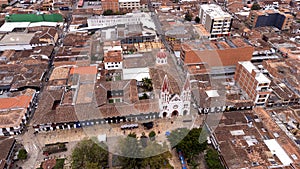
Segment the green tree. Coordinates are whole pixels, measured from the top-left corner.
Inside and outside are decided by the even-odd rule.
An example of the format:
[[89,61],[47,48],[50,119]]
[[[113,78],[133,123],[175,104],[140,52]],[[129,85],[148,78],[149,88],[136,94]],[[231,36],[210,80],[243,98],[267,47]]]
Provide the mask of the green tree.
[[20,149],[18,155],[18,159],[23,160],[27,159],[27,151],[24,149]]
[[183,140],[184,137],[188,134],[189,130],[186,128],[181,128],[177,129],[171,132],[171,133],[167,138],[170,143],[171,147],[174,148],[175,148],[175,147],[179,142]]
[[138,138],[137,137],[135,132],[131,133],[131,131],[128,135],[128,137],[134,138]]
[[135,133],[130,133],[126,138],[120,141],[119,146],[120,144],[121,157],[119,157],[119,159],[123,169],[136,169],[140,168],[142,160],[143,159],[141,159],[137,157],[141,157],[141,149]]
[[220,162],[219,156],[217,151],[213,149],[209,148],[211,149],[208,149],[205,156],[205,160],[209,168],[218,169],[224,169],[224,168]]
[[188,21],[192,21],[192,14],[190,14],[189,12],[185,14],[185,20]]
[[64,167],[64,165],[65,159],[58,159],[57,158],[56,163],[53,169],[63,169]]
[[[168,136],[168,140],[170,141],[172,147],[174,147],[183,151],[187,160],[191,160],[192,158],[205,150],[207,146],[207,142],[202,142],[200,139],[201,129],[197,129],[195,128],[189,131],[185,128],[186,129],[178,129],[171,132],[170,136]],[[184,135],[187,133],[188,133],[186,136]]]
[[198,23],[200,23],[200,19],[197,15],[195,18],[195,22]]
[[142,94],[144,95],[138,98],[141,100],[149,99],[148,95],[145,93]]
[[109,9],[103,12],[104,17],[105,16],[114,15],[114,12],[110,9]]
[[2,4],[1,7],[3,9],[4,9],[9,5],[7,4]]
[[84,140],[78,143],[74,149],[71,156],[72,160],[72,168],[75,169],[83,169],[81,168],[90,169],[100,169],[104,168],[108,166],[108,156],[107,147],[104,143],[100,143],[98,144],[89,138],[88,140]]
[[150,141],[151,140],[155,140],[156,133],[154,132],[156,131],[151,131],[149,134]]
[[153,89],[153,87],[152,80],[146,77],[147,78],[144,78],[142,79],[143,87],[146,91],[152,91]]
[[155,169],[160,168],[169,169],[173,168],[169,163],[169,158],[173,157],[172,156],[168,149],[167,145],[165,143],[163,146],[159,144],[156,142],[152,142],[148,144],[148,146],[144,149],[143,153],[143,157],[144,157],[142,161],[141,168],[146,168]]
[[261,9],[260,5],[256,2],[252,5],[251,10],[260,10]]
[[[132,137],[128,136],[119,142],[120,146],[121,155],[124,155],[120,157],[119,158],[120,162],[123,169],[133,169],[148,168],[152,169],[163,168],[170,169],[172,168],[170,164],[169,163],[169,159],[171,156],[170,152],[168,151],[168,147],[165,142],[163,146],[155,142],[148,142],[146,145],[142,146],[144,141],[140,140],[139,141],[136,137]],[[140,138],[145,137],[146,137],[145,134]]]

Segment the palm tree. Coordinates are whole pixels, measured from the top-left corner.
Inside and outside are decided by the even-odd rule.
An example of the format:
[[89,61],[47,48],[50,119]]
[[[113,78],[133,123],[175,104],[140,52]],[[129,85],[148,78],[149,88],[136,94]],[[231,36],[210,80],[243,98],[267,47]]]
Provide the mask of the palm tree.
[[142,81],[144,89],[148,91],[152,91],[153,89],[152,80],[146,77],[147,78],[143,78]]

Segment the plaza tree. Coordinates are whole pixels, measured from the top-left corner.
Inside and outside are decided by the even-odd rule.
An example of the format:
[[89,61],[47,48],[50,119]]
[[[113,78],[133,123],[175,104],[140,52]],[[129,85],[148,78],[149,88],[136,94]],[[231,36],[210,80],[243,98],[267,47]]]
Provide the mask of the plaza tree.
[[[168,162],[171,155],[166,144],[163,145],[163,146],[155,142],[149,142],[145,145],[142,140],[138,140],[136,136],[131,134],[127,136],[127,137],[120,141],[119,145],[120,147],[120,154],[119,159],[121,163],[122,168],[125,169],[133,169],[148,168],[152,169],[161,168],[166,168],[168,169],[173,167]],[[143,134],[141,138],[145,138],[147,137]]]
[[192,21],[192,17],[193,17],[191,13],[189,13],[189,12],[185,14],[185,20],[188,21]]
[[193,158],[194,157],[198,155],[202,152],[207,148],[207,142],[202,142],[200,139],[202,129],[193,128],[192,130],[188,131],[188,129],[184,128],[182,129],[178,129],[171,132],[170,136],[168,136],[168,140],[170,141],[172,147],[177,149],[183,151],[185,156],[187,160],[192,160]]
[[252,5],[251,10],[260,10],[261,9],[260,5],[256,2]]
[[156,133],[154,132],[156,131],[151,131],[149,134],[150,141],[151,139],[152,141],[155,140]]
[[153,87],[152,80],[146,77],[147,78],[142,78],[143,88],[147,91],[152,91],[153,89]]
[[209,148],[211,149],[208,149],[206,153],[205,158],[206,163],[209,168],[220,169],[224,169],[224,168],[220,162],[218,152],[216,150]]
[[72,169],[83,169],[81,168],[88,169],[100,169],[108,167],[108,156],[107,147],[104,143],[100,143],[98,144],[94,141],[90,139],[86,139],[78,143],[74,149],[72,153],[71,160],[72,158]]
[[195,21],[197,24],[200,23],[200,19],[197,15],[195,18]]
[[121,140],[120,141],[119,145],[121,153],[120,151],[120,155],[119,159],[120,161],[123,169],[136,169],[140,168],[142,160],[142,159],[136,157],[140,157],[141,155],[141,148],[138,141],[137,137],[135,133],[130,133],[127,137]]
[[22,149],[19,150],[18,155],[18,159],[23,160],[27,159],[27,151],[26,150],[22,148]]
[[[168,147],[165,142],[163,145],[161,145],[156,142],[150,142],[145,149],[144,148],[143,155],[144,157],[142,161],[141,168],[146,168],[155,169],[160,168],[169,169],[174,168],[169,164],[169,160],[172,156],[168,149]],[[157,154],[157,152],[162,152],[159,154]]]

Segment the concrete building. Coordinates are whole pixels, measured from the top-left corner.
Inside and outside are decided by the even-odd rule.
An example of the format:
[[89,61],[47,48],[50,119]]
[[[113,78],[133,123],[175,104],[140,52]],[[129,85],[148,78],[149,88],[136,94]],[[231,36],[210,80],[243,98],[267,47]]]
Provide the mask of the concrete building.
[[32,49],[32,45],[30,44],[31,40],[34,36],[36,34],[32,33],[12,33],[5,35],[0,41],[0,51],[11,50],[28,50]]
[[93,16],[87,19],[88,27],[91,28],[101,28],[119,25],[122,24],[129,25],[142,24],[143,27],[146,27],[155,30],[155,25],[152,20],[151,16],[147,13],[140,12],[142,13],[128,13],[125,15],[105,16]]
[[136,9],[140,9],[141,7],[140,0],[119,0],[119,6],[120,10],[124,9],[129,10]]
[[167,64],[167,56],[165,52],[163,51],[159,52],[156,56],[156,64],[159,65]]
[[254,66],[250,61],[245,61],[247,62],[239,62],[238,66],[237,67],[234,79],[242,89],[245,93],[246,92],[249,97],[253,100],[255,105],[258,106],[264,106],[269,97],[270,93],[271,95],[271,91],[269,88],[271,81]]
[[114,12],[118,12],[119,10],[119,0],[102,0],[101,2],[102,6],[102,10],[104,11],[108,10],[112,10]]
[[229,36],[230,34],[232,22],[232,18],[230,14],[226,12],[223,11],[220,6],[213,4],[203,4],[205,5],[201,5],[200,8],[199,14],[200,22],[211,35],[210,37],[211,39],[215,39],[219,37],[225,36]]
[[[220,41],[199,40],[186,42],[181,45],[180,58],[180,63],[182,66],[186,66],[200,63],[204,63],[208,65],[211,69],[210,70],[210,74],[218,74],[233,75],[235,71],[235,68],[239,61],[250,61],[253,53],[253,47],[247,43],[242,39],[239,38],[235,39],[227,39]],[[217,70],[213,73],[213,68],[221,68]]]
[[270,10],[260,11],[252,10],[249,15],[249,20],[251,28],[269,26],[273,26],[281,30],[289,30],[293,21],[293,17],[291,14],[287,14],[274,10]]

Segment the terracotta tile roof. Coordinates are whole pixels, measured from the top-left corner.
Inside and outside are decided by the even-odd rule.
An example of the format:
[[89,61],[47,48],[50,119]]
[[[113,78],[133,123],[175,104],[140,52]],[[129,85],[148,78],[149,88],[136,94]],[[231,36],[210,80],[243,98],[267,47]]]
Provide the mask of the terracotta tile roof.
[[152,79],[153,87],[156,89],[161,90],[161,89],[165,75],[167,75],[169,84],[170,93],[175,94],[179,94],[180,92],[180,86],[179,88],[178,83],[175,78],[166,72],[162,70],[158,69],[150,68],[150,71],[149,71],[151,79]]
[[71,34],[67,34],[66,37],[65,37],[63,42],[64,46],[85,46],[89,45],[89,41],[91,37],[92,36],[85,34],[87,33],[69,33]]
[[51,169],[55,167],[56,163],[56,159],[49,159],[45,161],[44,161],[42,165],[42,168],[45,169]]
[[[239,39],[232,39],[224,41],[202,41],[200,42],[196,41],[192,41],[182,44],[182,50],[184,54],[181,58],[185,64],[206,63],[210,66],[225,66],[236,65],[238,61],[246,61],[251,60],[254,49],[250,45],[246,44],[243,40]],[[245,53],[242,56],[241,53]]]
[[122,62],[123,60],[122,54],[119,50],[118,52],[112,51],[110,51],[104,54],[104,62]]
[[60,102],[61,97],[62,99],[63,90],[49,90],[42,93],[41,98],[42,102],[40,102],[39,106],[36,110],[36,111],[32,120],[34,125],[35,124],[60,123],[78,121],[76,114],[76,112],[74,106],[70,106],[58,105],[54,110],[53,108],[55,101],[59,101]]
[[72,67],[70,71],[70,74],[74,74],[87,75],[93,75],[97,74],[97,66],[85,66],[83,67]]
[[118,103],[116,104],[109,104],[102,106],[98,108],[96,107],[92,104],[85,104],[75,105],[78,119],[82,120],[81,121],[93,119],[98,119],[112,117],[123,116],[136,115],[144,113],[159,112],[159,109],[158,100],[142,100],[144,101],[139,101],[133,104]]
[[70,68],[68,67],[55,67],[51,74],[51,75],[49,80],[61,79],[67,79],[69,74]]
[[8,157],[10,154],[11,150],[15,143],[15,139],[11,137],[8,137],[0,136],[0,151],[1,149],[0,154],[0,167],[1,169],[5,167],[4,166]]
[[23,108],[21,109],[17,109],[2,111],[0,109],[0,128],[5,128],[16,127],[20,126],[20,125],[22,122],[23,117],[24,117],[27,110]]
[[165,52],[159,52],[157,55],[158,58],[163,59],[161,58],[166,58],[167,56]]
[[23,96],[19,96],[11,98],[0,98],[0,109],[4,109],[21,108],[26,108],[28,107],[31,100],[32,100],[32,96],[21,95]]
[[51,39],[49,38],[54,38],[57,33],[57,30],[53,28],[48,28],[50,29],[45,30],[42,32],[41,33],[39,37],[42,38]]

